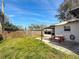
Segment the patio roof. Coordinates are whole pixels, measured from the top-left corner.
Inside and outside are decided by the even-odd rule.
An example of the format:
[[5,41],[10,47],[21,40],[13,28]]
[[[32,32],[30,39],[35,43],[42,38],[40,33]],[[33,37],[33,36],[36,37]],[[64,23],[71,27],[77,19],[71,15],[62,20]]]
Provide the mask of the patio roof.
[[55,25],[51,25],[45,28],[43,29],[50,29],[55,28]]
[[78,7],[76,8],[75,8],[70,11],[69,11],[74,17],[79,18],[79,7]]

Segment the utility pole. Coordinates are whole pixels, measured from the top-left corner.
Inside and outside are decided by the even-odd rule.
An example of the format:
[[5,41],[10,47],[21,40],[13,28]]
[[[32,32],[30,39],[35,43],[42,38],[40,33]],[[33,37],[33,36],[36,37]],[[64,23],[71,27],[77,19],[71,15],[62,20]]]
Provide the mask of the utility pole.
[[26,25],[24,31],[25,29],[24,33],[25,31],[25,38],[27,34],[27,30]]
[[4,0],[2,0],[2,15],[4,15]]
[[2,34],[4,38],[4,0],[2,0],[2,13],[1,14],[2,18],[1,22],[2,28]]

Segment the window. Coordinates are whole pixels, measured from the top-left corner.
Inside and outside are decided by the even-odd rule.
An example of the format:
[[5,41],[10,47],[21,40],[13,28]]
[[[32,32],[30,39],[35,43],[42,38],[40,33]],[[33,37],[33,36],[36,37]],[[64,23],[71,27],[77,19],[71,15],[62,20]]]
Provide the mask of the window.
[[64,31],[70,31],[70,29],[71,31],[70,26],[64,26]]
[[51,34],[51,31],[44,31],[45,34]]

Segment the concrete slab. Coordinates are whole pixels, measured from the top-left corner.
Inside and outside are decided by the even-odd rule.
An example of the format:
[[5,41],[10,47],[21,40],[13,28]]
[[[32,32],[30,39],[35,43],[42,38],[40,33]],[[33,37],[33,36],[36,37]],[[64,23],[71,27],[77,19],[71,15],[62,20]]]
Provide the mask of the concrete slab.
[[[76,51],[77,53],[79,50],[79,45],[77,43],[73,42],[66,41],[61,43],[56,42],[54,41],[50,41],[46,39],[42,38],[44,39],[42,41],[46,44],[47,44],[51,47],[61,51],[67,54],[72,55],[72,54],[77,55]],[[42,39],[39,38],[35,38],[40,40]],[[75,45],[76,44],[78,45]]]

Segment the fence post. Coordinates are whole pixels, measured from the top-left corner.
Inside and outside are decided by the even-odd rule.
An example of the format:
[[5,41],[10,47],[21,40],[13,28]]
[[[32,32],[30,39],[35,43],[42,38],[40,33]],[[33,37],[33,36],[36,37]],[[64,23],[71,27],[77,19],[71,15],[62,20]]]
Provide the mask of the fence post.
[[43,30],[41,28],[41,42],[43,38]]

